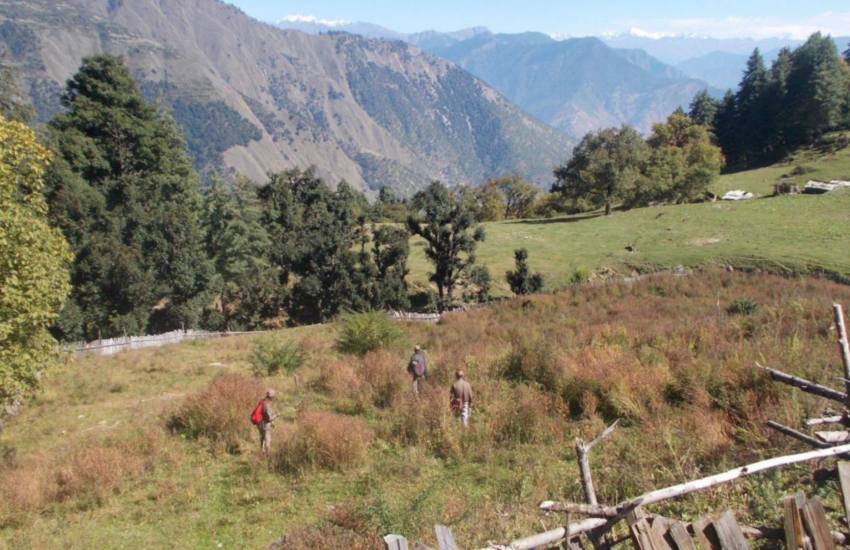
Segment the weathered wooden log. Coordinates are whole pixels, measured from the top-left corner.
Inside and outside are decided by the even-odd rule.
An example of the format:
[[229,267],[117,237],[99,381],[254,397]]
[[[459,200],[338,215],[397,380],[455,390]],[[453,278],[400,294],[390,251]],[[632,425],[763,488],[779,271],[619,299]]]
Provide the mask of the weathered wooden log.
[[836,423],[847,424],[847,417],[843,415],[834,415],[836,416],[831,416],[809,419],[804,422],[808,426],[813,426],[827,424],[838,424]]
[[844,370],[845,393],[850,396],[850,342],[848,342],[848,336],[843,313],[841,305],[836,303],[833,307],[836,326],[839,338],[839,346],[843,364]]
[[785,426],[772,421],[766,422],[766,426],[786,435],[808,444],[816,448],[824,449],[831,447],[831,445]]
[[757,367],[769,373],[774,380],[796,387],[806,392],[835,401],[843,404],[847,404],[848,399],[846,394],[838,391],[783,372],[756,363]]
[[829,444],[837,444],[850,443],[850,432],[846,431],[819,431],[814,434],[819,440]]
[[545,501],[539,505],[542,510],[553,512],[573,513],[590,517],[603,518],[613,518],[619,516],[619,511],[614,507],[610,507],[595,505],[568,503],[563,503],[551,501]]

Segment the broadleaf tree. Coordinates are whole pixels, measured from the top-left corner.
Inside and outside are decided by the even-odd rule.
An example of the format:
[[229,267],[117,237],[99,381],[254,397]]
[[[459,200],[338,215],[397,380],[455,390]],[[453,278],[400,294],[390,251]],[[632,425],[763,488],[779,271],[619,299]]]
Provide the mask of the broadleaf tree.
[[485,232],[478,224],[470,207],[441,182],[435,181],[414,196],[411,202],[415,213],[408,219],[408,229],[415,235],[421,236],[427,243],[425,251],[427,259],[435,266],[429,280],[437,285],[440,310],[444,309],[453,301],[455,288],[465,270],[475,264],[475,252],[478,242],[485,240]]
[[566,164],[556,167],[554,173],[556,180],[553,190],[563,193],[566,197],[576,200],[587,200],[592,206],[605,208],[605,214],[610,216],[614,204],[628,198],[644,183],[642,173],[643,167],[649,156],[649,149],[643,138],[635,129],[628,126],[617,128],[610,128],[588,133],[574,150],[572,156]]
[[56,363],[56,343],[49,330],[70,290],[69,276],[66,265],[72,258],[70,247],[61,232],[48,224],[47,207],[43,195],[43,172],[50,158],[49,151],[37,143],[34,132],[21,123],[0,117],[0,407],[27,396],[37,388],[42,375]]

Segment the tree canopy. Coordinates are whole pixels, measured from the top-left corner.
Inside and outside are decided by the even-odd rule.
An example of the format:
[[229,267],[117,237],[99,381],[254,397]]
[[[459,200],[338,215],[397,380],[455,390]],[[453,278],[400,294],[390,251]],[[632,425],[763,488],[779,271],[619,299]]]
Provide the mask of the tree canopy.
[[44,167],[50,158],[49,152],[37,143],[34,132],[22,124],[0,117],[0,406],[26,395],[37,387],[41,374],[53,365],[56,343],[48,331],[70,290],[69,278],[66,263],[72,259],[70,248],[60,231],[49,226],[47,220],[47,206],[42,195]]
[[628,126],[617,128],[610,128],[588,133],[574,150],[572,156],[566,164],[556,167],[554,171],[556,183],[553,189],[572,199],[587,199],[594,207],[604,206],[606,215],[612,214],[612,205],[633,195],[643,182],[643,168],[649,156],[649,149],[642,137],[636,130]]
[[424,238],[427,243],[426,256],[434,265],[435,270],[429,279],[437,285],[440,307],[444,308],[453,300],[455,287],[464,271],[475,264],[475,251],[478,242],[483,241],[485,237],[484,229],[478,226],[473,213],[469,206],[442,183],[435,181],[414,196],[412,203],[415,214],[408,219],[408,227],[411,232]]
[[201,198],[198,181],[181,135],[172,119],[145,101],[122,58],[102,55],[85,59],[78,73],[70,79],[62,101],[66,111],[50,121],[51,145],[58,155],[48,174],[48,198],[51,222],[62,230],[74,250],[72,300],[62,312],[57,329],[66,338],[78,339],[127,333],[136,334],[196,326],[211,298],[210,286],[215,272],[204,251],[199,217]]

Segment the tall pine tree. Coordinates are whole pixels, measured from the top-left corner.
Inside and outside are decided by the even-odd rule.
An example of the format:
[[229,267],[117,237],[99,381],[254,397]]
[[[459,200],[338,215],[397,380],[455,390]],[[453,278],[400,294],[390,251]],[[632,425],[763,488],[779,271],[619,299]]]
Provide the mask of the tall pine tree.
[[218,278],[216,286],[219,298],[215,307],[208,313],[207,322],[211,327],[232,330],[246,330],[258,328],[263,322],[278,316],[285,292],[278,282],[277,269],[271,267],[265,257],[272,243],[261,221],[262,213],[260,208],[255,185],[251,181],[237,176],[232,193],[219,176],[215,173],[205,194],[202,218],[207,253],[213,261]]
[[58,322],[58,331],[67,339],[162,331],[198,325],[204,307],[210,304],[213,269],[204,252],[199,218],[200,202],[199,184],[183,139],[173,120],[145,101],[122,58],[102,55],[85,59],[78,73],[69,81],[62,102],[67,111],[56,116],[49,126],[57,160],[49,170],[47,195],[51,222],[63,231],[76,254],[72,268],[72,295]]
[[747,162],[758,156],[764,151],[767,131],[764,115],[766,111],[766,106],[764,100],[764,94],[768,81],[767,71],[760,51],[757,47],[749,58],[736,97],[737,116],[735,121],[736,131],[739,135],[740,146],[737,160]]
[[847,78],[844,63],[832,38],[815,33],[791,55],[791,67],[787,80],[787,96],[785,116],[788,121],[787,134],[791,144],[809,143],[827,131],[839,125],[846,97]]

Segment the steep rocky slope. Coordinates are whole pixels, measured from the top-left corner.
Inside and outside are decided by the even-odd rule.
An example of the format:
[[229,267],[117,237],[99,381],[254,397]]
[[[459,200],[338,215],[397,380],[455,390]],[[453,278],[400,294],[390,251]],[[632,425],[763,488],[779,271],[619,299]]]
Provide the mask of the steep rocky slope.
[[261,181],[267,171],[313,164],[331,183],[343,178],[360,187],[375,189],[387,185],[406,195],[436,178],[449,182],[477,182],[489,176],[516,171],[543,185],[549,182],[552,166],[567,157],[571,143],[567,137],[527,114],[461,68],[401,42],[377,41],[345,34],[315,36],[268,26],[217,0],[0,0],[0,37],[23,68],[26,85],[43,121],[58,109],[58,92],[84,56],[104,52],[124,55],[148,97],[164,103],[182,126],[200,168],[218,164]]

